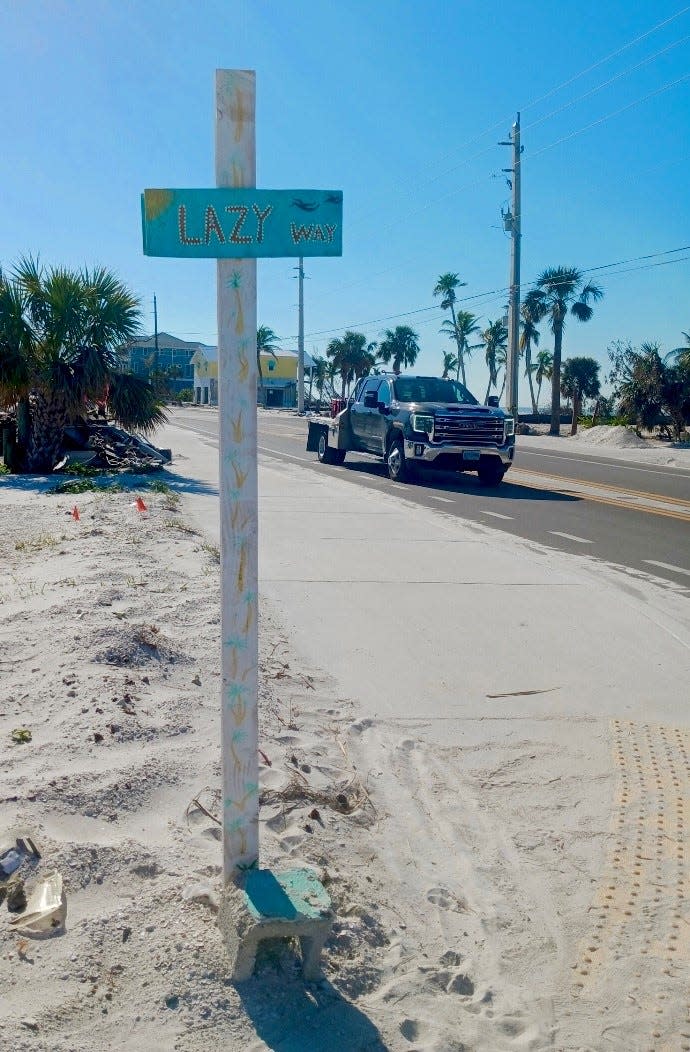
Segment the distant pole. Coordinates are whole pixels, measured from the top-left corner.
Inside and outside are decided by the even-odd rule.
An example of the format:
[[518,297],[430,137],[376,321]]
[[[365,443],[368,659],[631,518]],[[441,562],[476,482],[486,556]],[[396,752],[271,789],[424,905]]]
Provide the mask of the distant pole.
[[[224,878],[227,883],[258,863],[258,558],[257,450],[256,259],[250,258],[217,260],[217,276],[219,387],[221,571],[221,636],[222,644],[221,743],[222,757]],[[216,70],[216,183],[217,187],[256,187],[255,114],[255,72],[240,70]]]
[[298,276],[299,293],[298,304],[298,372],[297,376],[298,380],[298,412],[300,415],[304,413],[304,301],[303,288],[304,280],[303,257],[299,257]]
[[153,299],[154,307],[154,345],[155,349],[154,366],[154,371],[158,371],[159,361],[158,329],[157,314],[157,302],[155,292]]
[[518,411],[519,346],[520,302],[520,258],[521,236],[521,155],[520,132],[520,114],[518,113],[511,134],[511,142],[513,149],[512,182],[511,260],[510,265],[510,290],[508,320],[508,350],[506,366],[506,408],[517,423]]

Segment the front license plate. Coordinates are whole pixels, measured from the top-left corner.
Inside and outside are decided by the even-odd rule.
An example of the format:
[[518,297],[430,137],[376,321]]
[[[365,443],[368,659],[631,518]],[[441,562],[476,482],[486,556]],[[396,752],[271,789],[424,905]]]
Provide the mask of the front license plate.
[[476,462],[480,460],[480,450],[465,450],[463,453],[463,461]]

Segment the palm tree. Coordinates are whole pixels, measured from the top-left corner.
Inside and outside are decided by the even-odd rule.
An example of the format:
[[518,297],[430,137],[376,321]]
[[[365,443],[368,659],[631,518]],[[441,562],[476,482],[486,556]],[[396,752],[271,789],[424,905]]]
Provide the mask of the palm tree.
[[378,359],[387,365],[392,361],[393,372],[398,376],[401,370],[401,366],[410,367],[414,365],[420,350],[418,342],[419,336],[409,326],[398,326],[393,330],[386,330],[383,338],[378,347]]
[[138,299],[107,268],[73,270],[66,267],[45,268],[31,258],[23,258],[9,277],[0,272],[0,404],[17,406],[18,437],[28,471],[35,472],[51,471],[61,455],[64,427],[99,402],[107,404],[108,413],[124,427],[150,432],[167,418],[151,384],[139,377],[121,372],[123,362],[122,347],[138,335],[141,313]]
[[347,330],[342,338],[334,338],[328,345],[326,349],[326,357],[332,360],[333,375],[340,375],[342,383],[341,397],[344,401],[346,392],[353,380],[369,373],[374,366],[376,360],[373,351],[377,344],[373,343],[367,344],[366,335]]
[[572,399],[573,407],[573,412],[571,428],[571,435],[576,434],[578,421],[584,398],[595,398],[599,395],[601,387],[598,375],[600,367],[594,358],[587,357],[576,357],[566,360],[563,366],[561,381],[561,392],[567,397]]
[[473,313],[465,311],[458,311],[453,322],[446,320],[439,331],[455,341],[458,348],[458,354],[456,358],[456,379],[462,378],[463,385],[466,385],[465,360],[470,358],[472,350],[476,349],[480,344],[469,344],[469,337],[479,331],[478,319]]
[[485,347],[485,356],[487,365],[489,369],[489,380],[485,397],[486,403],[492,386],[497,387],[499,363],[498,351],[505,351],[508,333],[507,329],[502,321],[489,322],[487,327],[481,334],[481,339]]
[[[456,290],[468,284],[462,281],[457,273],[447,272],[439,276],[432,295],[441,297],[441,308],[451,312],[452,326],[451,335],[456,341],[457,347],[458,367],[462,365],[463,351],[457,326],[457,318],[455,308],[457,299]],[[463,384],[465,379],[463,367]]]
[[537,384],[537,397],[536,401],[537,407],[537,416],[539,404],[541,387],[544,379],[551,380],[553,373],[553,356],[548,350],[543,350],[538,353],[534,362],[531,366],[531,372],[534,373]]
[[581,322],[589,321],[594,311],[590,304],[603,298],[603,289],[592,283],[584,283],[583,275],[577,268],[560,266],[546,269],[537,280],[533,295],[533,300],[540,317],[548,317],[551,330],[554,336],[550,435],[560,435],[560,381],[563,332],[568,312]]
[[260,325],[257,330],[257,372],[259,380],[260,398],[261,405],[265,407],[266,400],[261,359],[262,352],[269,354],[277,361],[276,350],[278,338],[273,329],[264,325]]
[[690,369],[690,334],[686,332],[682,332],[685,342],[685,346],[680,347],[673,350],[666,355],[666,360],[674,361],[679,366],[684,369]]
[[504,393],[507,380],[507,371],[506,367],[507,359],[507,347],[501,346],[496,349],[496,362],[497,374],[500,375],[502,369],[504,370],[501,388],[499,395],[499,400],[502,399]]
[[328,379],[328,374],[329,364],[326,359],[315,354],[312,355],[313,366],[311,371],[309,393],[309,400],[311,403],[312,386],[315,382],[316,389],[319,396],[319,403],[321,403],[324,387]]
[[532,345],[538,347],[540,335],[536,325],[541,318],[539,304],[534,297],[533,292],[529,292],[520,307],[520,312],[522,317],[519,344],[519,350],[524,354],[525,368],[525,374],[528,378],[533,414],[537,415],[538,409],[533,386],[531,354]]
[[451,352],[443,352],[443,369],[442,378],[449,378],[449,373],[457,368],[458,361],[456,356]]

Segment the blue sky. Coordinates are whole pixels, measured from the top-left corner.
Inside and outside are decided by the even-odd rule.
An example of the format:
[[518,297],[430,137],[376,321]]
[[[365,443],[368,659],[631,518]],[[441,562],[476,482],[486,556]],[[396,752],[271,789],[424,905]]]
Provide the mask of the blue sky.
[[[582,0],[576,7],[537,0],[490,5],[483,2],[364,0],[139,2],[132,0],[0,0],[0,64],[3,86],[3,148],[0,152],[0,264],[8,268],[22,253],[39,253],[46,263],[107,264],[143,299],[145,331],[153,331],[152,300],[157,293],[159,327],[189,340],[216,341],[214,262],[143,257],[138,196],[146,186],[201,187],[214,185],[214,69],[251,68],[257,71],[257,184],[273,188],[336,188],[344,191],[344,255],[305,261],[305,347],[322,354],[329,340],[351,327],[376,340],[385,328],[408,323],[420,334],[420,370],[437,373],[449,340],[438,333],[444,315],[431,293],[439,273],[455,270],[467,284],[465,306],[486,322],[504,314],[510,247],[499,216],[510,197],[501,169],[510,165],[510,150],[498,146],[520,109],[523,145],[523,292],[546,266],[604,267],[587,274],[606,290],[590,324],[568,323],[563,355],[587,354],[607,364],[606,347],[614,339],[657,339],[670,350],[690,328],[690,250],[674,251],[690,244],[690,8],[679,1]],[[297,346],[296,260],[259,260],[259,322],[273,327],[287,348]],[[483,396],[487,379],[481,351],[474,352],[469,383]],[[552,349],[552,336],[543,325],[541,347]],[[521,379],[520,403],[528,401],[526,383]]]

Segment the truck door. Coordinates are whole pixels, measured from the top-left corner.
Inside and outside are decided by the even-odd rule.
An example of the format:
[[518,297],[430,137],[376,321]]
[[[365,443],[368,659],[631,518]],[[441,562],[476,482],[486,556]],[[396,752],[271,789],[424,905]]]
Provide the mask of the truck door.
[[380,383],[380,377],[369,377],[359,390],[357,399],[353,404],[350,411],[350,423],[353,437],[358,448],[367,451],[372,451],[372,437],[373,415],[379,411],[375,408],[376,402],[376,392]]
[[371,431],[372,451],[377,453],[384,454],[389,426],[390,414],[390,409],[392,398],[390,383],[384,377],[381,381],[376,393],[377,403],[376,409],[372,411],[371,424]]

